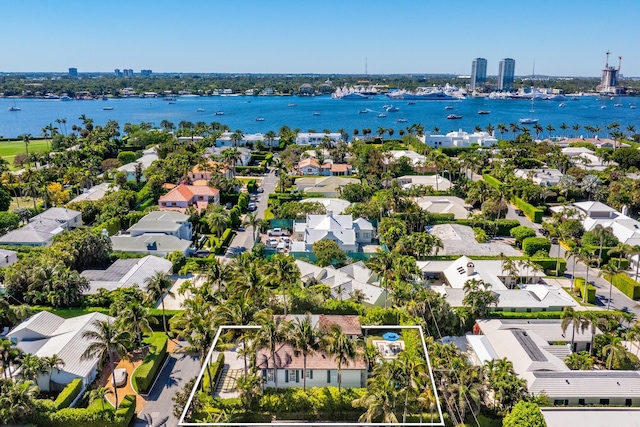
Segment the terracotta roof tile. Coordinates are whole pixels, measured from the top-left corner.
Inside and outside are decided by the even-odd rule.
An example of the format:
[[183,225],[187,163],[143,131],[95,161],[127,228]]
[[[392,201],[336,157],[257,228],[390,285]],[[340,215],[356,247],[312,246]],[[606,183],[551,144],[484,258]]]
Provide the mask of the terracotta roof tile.
[[[279,369],[303,369],[304,365],[303,357],[301,353],[296,356],[295,352],[289,344],[281,344],[275,353],[276,367]],[[307,356],[307,369],[337,369],[337,364],[334,358],[325,354],[324,352],[320,351]],[[273,362],[268,349],[262,349],[258,352],[257,359],[257,367],[260,369],[273,368]],[[366,369],[367,367],[363,357],[359,355],[355,361],[351,360],[347,363],[342,365],[342,369]]]

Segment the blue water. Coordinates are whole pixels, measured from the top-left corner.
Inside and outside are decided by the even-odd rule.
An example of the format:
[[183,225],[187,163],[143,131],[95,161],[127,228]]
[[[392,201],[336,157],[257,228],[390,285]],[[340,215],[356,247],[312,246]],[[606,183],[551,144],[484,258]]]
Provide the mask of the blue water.
[[[621,123],[621,132],[630,124],[640,130],[640,109],[629,109],[630,104],[640,105],[640,99],[627,97],[611,99],[599,99],[595,97],[583,97],[576,101],[566,100],[566,108],[559,107],[560,101],[536,101],[534,113],[530,112],[532,103],[522,100],[495,100],[472,98],[460,101],[416,101],[416,105],[408,105],[408,101],[394,100],[381,96],[367,100],[337,100],[327,96],[310,97],[178,97],[175,105],[158,98],[137,98],[88,101],[69,101],[34,99],[0,99],[0,135],[8,139],[26,133],[41,137],[42,128],[60,118],[67,118],[66,128],[69,133],[73,124],[81,124],[79,117],[83,114],[93,119],[95,124],[101,125],[111,118],[121,124],[127,123],[151,122],[157,127],[164,118],[177,125],[180,121],[221,122],[246,133],[276,131],[283,125],[304,131],[312,129],[317,131],[345,129],[351,134],[356,129],[370,128],[375,133],[378,127],[391,128],[397,131],[418,122],[428,131],[436,127],[442,132],[461,129],[471,132],[476,125],[482,126],[513,123],[524,117],[536,117],[544,128],[550,124],[556,128],[555,135],[563,135],[559,127],[563,122],[570,126],[577,124],[602,127],[615,122]],[[386,119],[377,117],[387,103],[399,107],[399,112],[387,113]],[[446,120],[447,115],[452,113],[463,115],[461,120]],[[11,112],[7,109],[14,104],[22,111]],[[478,115],[478,110],[491,110],[490,115]],[[371,109],[368,114],[358,114],[362,109]],[[408,122],[398,123],[397,118],[406,118]],[[225,111],[221,117],[213,114],[217,111]],[[445,111],[445,105],[453,105],[453,109]],[[257,122],[256,117],[263,117],[265,121]],[[574,131],[568,129],[566,135],[573,135]],[[205,112],[197,112],[197,108],[204,108]],[[578,134],[587,135],[582,128]],[[287,107],[291,103],[296,103],[296,107]],[[620,102],[623,107],[613,107]],[[599,133],[606,136],[606,129]],[[114,110],[102,110],[107,106]]]

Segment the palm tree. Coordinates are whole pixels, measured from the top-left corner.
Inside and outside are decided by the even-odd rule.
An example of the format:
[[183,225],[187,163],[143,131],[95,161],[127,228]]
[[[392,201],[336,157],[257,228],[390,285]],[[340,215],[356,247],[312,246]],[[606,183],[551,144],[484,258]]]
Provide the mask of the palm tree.
[[20,135],[25,145],[26,156],[27,164],[27,168],[31,167],[30,166],[30,163],[28,147],[31,139],[32,139],[32,135],[27,133],[27,134]]
[[10,382],[3,385],[2,393],[0,393],[0,408],[3,408],[0,412],[0,425],[19,423],[24,417],[36,411],[37,406],[35,401],[38,391],[38,387],[30,381],[20,381],[13,383]]
[[289,344],[293,347],[294,355],[298,356],[302,353],[303,361],[303,391],[306,391],[306,385],[307,357],[316,353],[320,348],[320,334],[314,327],[312,323],[311,317],[308,313],[304,318],[297,318],[292,322],[288,337]]
[[563,132],[563,138],[564,138],[566,134],[566,130],[570,127],[567,124],[563,122],[559,127]]
[[231,139],[234,143],[234,147],[237,147],[237,143],[242,140],[242,139],[244,136],[243,132],[239,129],[238,129],[232,133],[231,138]]
[[598,273],[598,277],[603,277],[610,282],[610,289],[609,296],[607,304],[607,310],[610,310],[612,294],[612,289],[613,285],[612,284],[614,276],[623,271],[619,267],[611,263],[608,263],[600,268],[600,272]]
[[[244,297],[239,299],[227,300],[224,304],[217,306],[214,314],[213,323],[218,326],[231,325],[247,325],[253,322],[256,310],[251,301],[247,301]],[[244,353],[244,367],[245,375],[248,374],[247,356],[251,354],[248,350],[247,339],[247,334],[242,331],[237,331],[240,335],[240,339],[242,342],[242,349]]]
[[581,127],[579,124],[575,124],[577,125],[573,125],[572,128],[575,132],[574,136],[577,137],[577,133]]
[[571,351],[575,352],[575,332],[579,330],[583,333],[587,326],[587,325],[580,312],[573,309],[573,307],[565,307],[561,315],[562,322],[561,323],[561,327],[564,334],[571,323],[572,326]]
[[391,380],[389,374],[385,375],[380,371],[388,369],[389,363],[384,363],[378,366],[378,375],[369,379],[365,393],[363,396],[353,401],[353,406],[365,408],[366,412],[359,417],[358,422],[372,423],[380,417],[382,417],[382,423],[397,423],[398,420],[395,414],[396,400],[396,395],[395,382]]
[[326,352],[333,357],[337,364],[338,382],[338,389],[341,390],[342,372],[342,367],[344,363],[348,364],[354,360],[356,356],[356,347],[355,342],[344,333],[339,325],[333,324],[330,329],[329,336],[325,345]]
[[48,383],[49,391],[51,391],[52,376],[54,369],[59,373],[61,369],[65,366],[65,361],[56,354],[52,354],[54,355],[42,358],[42,366],[47,373],[48,371]]
[[218,238],[220,238],[225,229],[229,226],[230,216],[228,212],[221,206],[217,206],[210,214],[206,216],[205,220],[211,231],[215,233]]
[[401,393],[404,393],[403,423],[406,423],[406,419],[408,411],[410,396],[412,401],[416,398],[419,390],[419,377],[423,375],[426,371],[426,365],[423,358],[417,356],[416,354],[405,351],[401,352],[396,361],[402,378],[402,384]]
[[508,130],[508,127],[503,123],[501,123],[497,125],[497,129],[500,134],[500,139],[504,139],[503,136]]
[[555,131],[555,129],[553,125],[550,124],[546,126],[546,129],[549,133],[549,139],[551,139],[551,132]]
[[104,403],[107,397],[107,395],[113,394],[113,390],[110,389],[105,387],[100,387],[90,391],[89,395],[89,399],[90,403],[92,403],[97,400],[101,401],[102,409],[102,410],[106,409],[104,407]]
[[[81,338],[91,341],[91,343],[82,355],[81,359],[91,359],[97,356],[101,360],[108,358],[112,377],[115,369],[114,360],[115,354],[123,358],[127,357],[127,348],[131,342],[129,333],[118,329],[113,322],[106,320],[95,320],[92,324],[93,329],[84,331]],[[115,399],[115,407],[118,408],[118,396],[114,377],[113,380],[113,387]]]
[[16,365],[19,361],[22,356],[22,351],[18,348],[17,348],[13,342],[7,339],[0,339],[0,368],[3,372],[4,378],[10,378],[12,375],[12,367]]
[[134,300],[127,305],[119,314],[117,319],[120,326],[134,337],[134,341],[137,346],[142,345],[143,334],[152,332],[151,324],[157,324],[157,319],[149,314],[149,309],[143,306],[140,301]]
[[262,221],[262,219],[257,216],[257,213],[248,213],[242,223],[242,227],[252,227],[252,234],[253,242],[255,243],[259,234],[260,230],[260,226]]
[[20,375],[23,380],[28,381],[32,381],[36,384],[40,374],[43,370],[43,360],[37,356],[29,353],[25,353],[27,354],[22,355],[22,359],[20,363]]
[[298,283],[300,276],[300,271],[292,259],[287,256],[280,254],[276,254],[270,258],[270,262],[266,268],[267,276],[265,280],[278,286],[282,289],[284,309],[284,315],[287,316],[287,307],[286,290],[289,285]]
[[[281,317],[274,317],[269,309],[256,315],[256,321],[262,326],[258,334],[258,348],[268,350],[270,354],[274,371],[275,390],[277,391],[278,387],[278,377],[277,373],[278,365],[278,361],[276,357],[276,351],[285,338],[285,329],[289,326],[283,321]],[[269,370],[269,364],[267,360],[266,366]]]
[[627,352],[626,348],[622,345],[622,338],[616,336],[612,338],[611,342],[607,345],[603,346],[602,351],[603,356],[606,357],[606,363],[607,369],[611,370],[614,365],[614,362],[622,363],[627,356]]
[[145,280],[145,289],[147,293],[147,300],[156,303],[160,298],[162,309],[163,325],[164,333],[167,334],[167,329],[165,311],[165,297],[169,296],[174,298],[175,294],[170,290],[174,283],[169,279],[165,273],[158,271],[153,276],[149,277]]

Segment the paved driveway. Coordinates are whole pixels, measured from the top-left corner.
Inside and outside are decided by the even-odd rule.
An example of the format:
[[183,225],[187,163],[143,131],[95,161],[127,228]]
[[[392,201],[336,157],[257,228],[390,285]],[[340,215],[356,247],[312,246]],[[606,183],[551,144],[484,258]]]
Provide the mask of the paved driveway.
[[142,412],[138,414],[134,427],[174,427],[178,425],[178,420],[173,414],[173,409],[174,403],[172,399],[176,392],[181,390],[187,381],[197,376],[200,369],[199,359],[197,355],[190,355],[178,353],[170,354],[151,391],[147,397],[147,402]]

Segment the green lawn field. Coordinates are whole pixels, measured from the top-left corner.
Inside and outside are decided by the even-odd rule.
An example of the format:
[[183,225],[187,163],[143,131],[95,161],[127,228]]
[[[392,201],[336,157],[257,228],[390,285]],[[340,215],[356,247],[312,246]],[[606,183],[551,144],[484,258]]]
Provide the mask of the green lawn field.
[[[0,157],[6,160],[13,169],[13,161],[15,156],[19,154],[25,154],[25,145],[23,140],[13,140],[9,141],[0,141]],[[31,140],[29,144],[29,153],[41,153],[49,150],[50,140],[41,139],[37,140]]]

